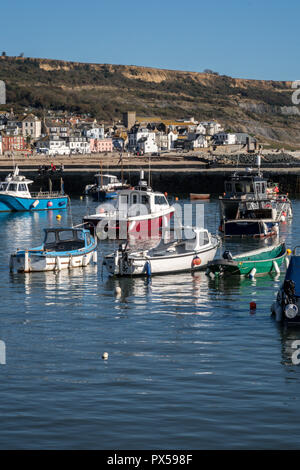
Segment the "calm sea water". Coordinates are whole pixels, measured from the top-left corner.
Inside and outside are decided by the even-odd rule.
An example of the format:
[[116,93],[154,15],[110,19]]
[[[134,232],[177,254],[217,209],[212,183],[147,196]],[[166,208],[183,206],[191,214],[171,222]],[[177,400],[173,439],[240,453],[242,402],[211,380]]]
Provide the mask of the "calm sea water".
[[[0,365],[0,449],[250,449],[300,448],[300,367],[291,363],[291,340],[300,339],[300,331],[282,329],[270,316],[270,307],[283,277],[265,276],[252,281],[236,279],[215,281],[209,280],[204,273],[153,277],[152,282],[142,279],[112,279],[98,267],[91,266],[70,272],[10,275],[8,268],[9,254],[19,247],[32,247],[40,242],[42,227],[80,223],[83,216],[96,206],[86,199],[72,199],[72,211],[61,211],[62,221],[56,221],[56,212],[0,215],[1,232],[0,239],[0,339],[6,342],[6,365]],[[300,243],[300,201],[293,201],[295,217],[292,223],[281,226],[281,233],[290,248]],[[205,217],[208,228],[215,232],[218,225],[218,204],[213,201],[205,204]],[[233,252],[263,245],[264,241],[244,242],[226,244]],[[110,252],[113,243],[106,242],[99,246],[99,251]],[[250,300],[258,303],[255,315],[249,312]],[[115,295],[115,286],[120,286],[123,292],[118,299]],[[103,351],[110,353],[107,361],[102,360]]]

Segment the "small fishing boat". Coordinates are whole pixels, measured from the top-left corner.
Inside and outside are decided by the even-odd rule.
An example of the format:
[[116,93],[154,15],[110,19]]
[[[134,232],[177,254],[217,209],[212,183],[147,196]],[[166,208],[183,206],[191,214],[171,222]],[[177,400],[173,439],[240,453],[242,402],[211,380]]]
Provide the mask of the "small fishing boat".
[[54,192],[52,191],[32,193],[29,191],[28,186],[34,182],[26,177],[19,175],[19,170],[17,166],[12,174],[8,175],[5,179],[5,181],[0,183],[0,212],[23,211],[31,211],[48,210],[63,209],[67,207],[69,198],[62,192]]
[[288,267],[285,276],[285,278],[277,294],[276,300],[271,307],[271,312],[275,317],[277,321],[292,326],[300,326],[300,261],[299,246],[294,248],[294,249],[289,260]]
[[161,239],[157,246],[148,250],[131,252],[125,244],[120,245],[119,249],[104,258],[104,264],[108,272],[113,275],[122,276],[149,276],[155,274],[165,274],[197,270],[206,267],[208,262],[212,260],[215,255],[220,242],[219,237],[211,235],[205,228],[190,228],[193,238],[188,238],[176,240],[168,241]]
[[93,184],[86,185],[85,190],[85,195],[91,195],[95,201],[102,201],[106,199],[113,199],[117,197],[117,190],[127,189],[131,186],[125,182],[121,182],[115,175],[98,173],[95,176],[95,183]]
[[97,262],[97,242],[87,229],[70,227],[68,228],[50,228],[44,229],[45,235],[43,244],[34,248],[19,250],[12,254],[10,260],[10,267],[11,273],[15,271],[21,273],[49,271],[59,271],[63,269],[87,266],[91,261]]
[[210,199],[210,194],[204,194],[190,193],[190,200],[205,200]]
[[224,251],[222,258],[214,260],[208,263],[207,272],[208,275],[215,277],[230,275],[249,276],[252,278],[256,275],[263,275],[272,272],[279,273],[280,267],[287,255],[286,248],[284,243],[280,243],[278,244],[247,252],[234,256],[228,251]]

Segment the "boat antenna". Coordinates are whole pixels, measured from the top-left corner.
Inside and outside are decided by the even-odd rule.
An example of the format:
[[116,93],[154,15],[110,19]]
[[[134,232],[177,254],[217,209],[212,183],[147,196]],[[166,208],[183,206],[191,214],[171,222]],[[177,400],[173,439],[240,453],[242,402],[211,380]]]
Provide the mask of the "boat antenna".
[[148,181],[148,186],[151,187],[151,164],[150,153],[149,156],[149,166]]
[[261,176],[261,155],[259,152],[256,157],[256,162],[258,169],[258,175]]

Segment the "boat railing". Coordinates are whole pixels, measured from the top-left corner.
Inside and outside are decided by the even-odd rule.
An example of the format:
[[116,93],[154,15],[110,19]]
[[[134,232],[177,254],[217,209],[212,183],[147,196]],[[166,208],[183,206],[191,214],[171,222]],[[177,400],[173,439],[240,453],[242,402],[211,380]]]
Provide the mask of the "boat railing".
[[42,197],[53,197],[62,196],[62,193],[58,191],[52,192],[47,191],[45,192],[39,191],[41,192],[33,192],[31,193],[31,197],[35,198]]

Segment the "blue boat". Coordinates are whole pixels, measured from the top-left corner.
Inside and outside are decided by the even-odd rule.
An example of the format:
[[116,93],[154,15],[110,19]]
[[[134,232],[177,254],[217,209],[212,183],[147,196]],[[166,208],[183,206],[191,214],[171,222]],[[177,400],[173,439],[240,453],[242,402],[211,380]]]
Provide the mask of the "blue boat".
[[19,169],[16,167],[13,174],[6,177],[5,181],[0,183],[0,212],[23,211],[29,211],[52,210],[62,209],[67,208],[69,197],[61,192],[52,192],[54,191],[31,193],[27,187],[34,182],[33,181],[24,177],[19,175]]
[[63,269],[70,269],[78,267],[84,267],[92,262],[97,263],[97,240],[91,236],[89,230],[73,227],[65,228],[50,228],[44,229],[45,235],[44,241],[42,245],[33,248],[18,250],[10,256],[10,271],[21,273],[52,271],[59,271]]
[[271,309],[272,314],[276,317],[276,321],[281,322],[288,326],[300,326],[300,261],[299,246],[296,246],[292,252],[284,280],[277,294],[276,301],[272,304]]

